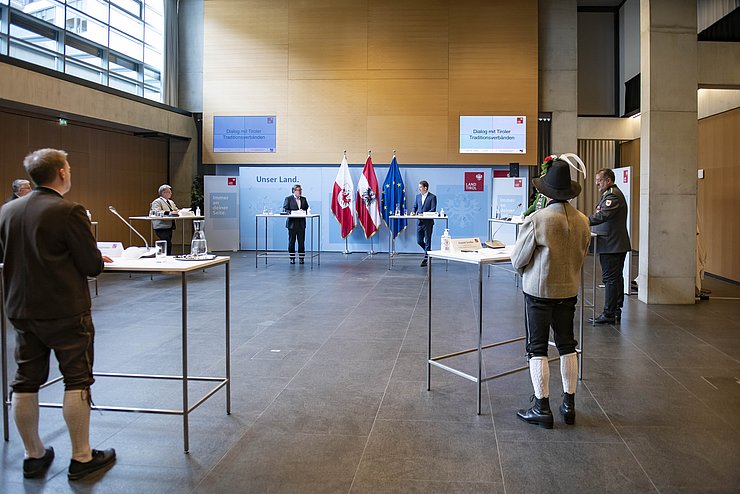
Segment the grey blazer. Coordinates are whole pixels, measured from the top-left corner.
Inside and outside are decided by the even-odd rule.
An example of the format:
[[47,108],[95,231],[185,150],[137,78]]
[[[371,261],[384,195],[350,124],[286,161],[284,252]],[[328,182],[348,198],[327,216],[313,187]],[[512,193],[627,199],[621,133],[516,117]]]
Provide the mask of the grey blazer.
[[589,218],[566,202],[551,202],[548,206],[527,217],[520,229],[520,233],[512,253],[512,264],[522,276],[522,288],[525,293],[539,298],[560,299],[577,296],[580,283],[580,272],[590,240]]
[[[173,201],[165,199],[160,196],[152,202],[151,209],[156,211],[175,212],[179,210]],[[153,229],[175,229],[175,221],[152,220],[152,225]]]

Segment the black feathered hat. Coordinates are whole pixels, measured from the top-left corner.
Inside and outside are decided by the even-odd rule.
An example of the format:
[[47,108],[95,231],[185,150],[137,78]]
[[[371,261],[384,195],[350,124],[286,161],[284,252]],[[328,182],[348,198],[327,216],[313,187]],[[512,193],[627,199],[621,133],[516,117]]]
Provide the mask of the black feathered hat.
[[581,186],[576,182],[571,180],[569,163],[560,159],[555,159],[546,174],[542,177],[532,179],[533,184],[542,194],[551,199],[562,200],[569,200],[579,195],[581,191]]

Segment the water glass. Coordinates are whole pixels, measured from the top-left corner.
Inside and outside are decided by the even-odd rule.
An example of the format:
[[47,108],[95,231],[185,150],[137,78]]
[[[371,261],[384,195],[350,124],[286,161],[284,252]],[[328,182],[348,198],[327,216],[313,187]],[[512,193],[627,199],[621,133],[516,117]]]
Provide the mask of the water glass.
[[160,240],[155,242],[156,254],[156,262],[160,263],[165,262],[167,253],[167,240]]

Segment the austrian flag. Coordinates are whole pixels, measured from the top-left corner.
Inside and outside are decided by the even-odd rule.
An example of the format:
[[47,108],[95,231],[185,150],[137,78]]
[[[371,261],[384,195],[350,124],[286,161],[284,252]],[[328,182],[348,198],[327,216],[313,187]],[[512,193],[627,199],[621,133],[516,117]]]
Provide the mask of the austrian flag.
[[334,184],[331,201],[331,210],[339,223],[341,228],[341,236],[343,240],[351,233],[355,226],[355,218],[354,207],[352,203],[354,199],[354,189],[346,157],[344,156]]
[[382,219],[380,212],[380,200],[378,182],[374,170],[371,157],[369,155],[358,183],[356,205],[359,222],[362,226],[365,233],[366,239],[372,237],[379,229]]

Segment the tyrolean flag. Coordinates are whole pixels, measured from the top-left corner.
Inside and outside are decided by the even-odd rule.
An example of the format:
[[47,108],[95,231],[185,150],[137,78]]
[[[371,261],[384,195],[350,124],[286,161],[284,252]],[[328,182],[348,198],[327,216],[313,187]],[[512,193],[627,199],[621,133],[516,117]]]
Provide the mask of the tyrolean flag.
[[342,239],[344,239],[351,233],[355,226],[355,212],[353,203],[354,199],[354,189],[348,166],[347,160],[345,155],[340,166],[333,188],[331,203],[331,209],[333,213],[340,225]]

